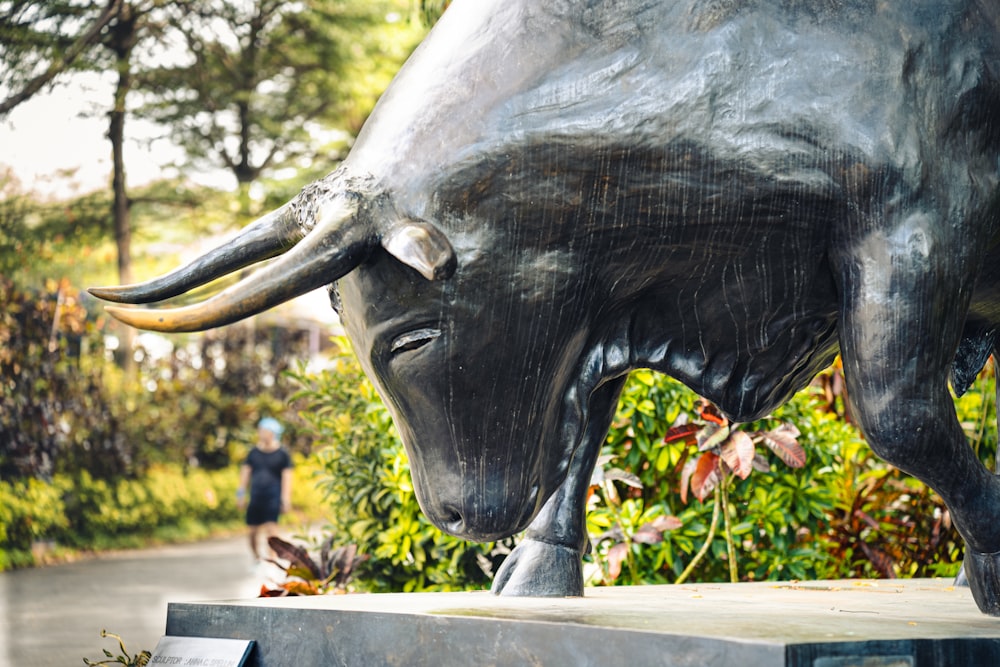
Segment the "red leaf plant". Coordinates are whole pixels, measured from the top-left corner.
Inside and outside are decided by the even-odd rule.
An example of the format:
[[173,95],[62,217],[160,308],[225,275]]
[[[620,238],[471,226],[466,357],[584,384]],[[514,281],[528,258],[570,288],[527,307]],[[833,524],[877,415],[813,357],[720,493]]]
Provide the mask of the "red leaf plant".
[[357,555],[357,545],[352,544],[332,549],[332,535],[321,544],[318,561],[314,559],[304,547],[286,541],[277,537],[270,537],[267,542],[277,558],[269,561],[283,570],[286,576],[285,581],[273,588],[263,585],[259,597],[277,597],[301,595],[341,594],[347,592],[347,587],[357,565],[368,559],[368,555]]
[[679,492],[682,502],[687,503],[689,491],[701,502],[714,493],[716,501],[707,538],[701,548],[679,577],[677,583],[684,581],[707,552],[716,531],[719,514],[723,516],[731,581],[739,581],[736,567],[735,546],[729,514],[728,484],[733,475],[745,481],[755,469],[766,472],[771,468],[765,456],[757,452],[757,445],[762,445],[771,451],[790,468],[802,468],[806,461],[806,452],[798,441],[799,431],[791,424],[782,424],[775,429],[764,431],[746,431],[741,425],[731,423],[713,404],[703,400],[698,409],[698,423],[677,425],[669,429],[663,439],[664,444],[696,446],[698,454],[687,459],[682,472]]

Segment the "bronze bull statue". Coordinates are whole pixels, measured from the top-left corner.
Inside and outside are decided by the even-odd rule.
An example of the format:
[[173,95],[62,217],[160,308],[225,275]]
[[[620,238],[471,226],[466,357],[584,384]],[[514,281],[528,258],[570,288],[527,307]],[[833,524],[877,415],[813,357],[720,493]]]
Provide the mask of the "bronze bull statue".
[[185,268],[143,284],[91,290],[103,299],[134,304],[163,300],[268,257],[282,256],[204,303],[173,309],[108,308],[116,317],[138,327],[170,332],[199,330],[231,323],[326,284],[357,353],[393,415],[409,454],[418,498],[427,516],[444,531],[485,541],[528,531],[495,580],[494,591],[514,595],[582,595],[581,556],[585,548],[584,503],[590,477],[628,371],[646,367],[677,377],[737,422],[767,415],[841,354],[855,413],[875,453],[930,485],[944,498],[967,545],[965,569],[981,610],[1000,616],[1000,481],[981,464],[963,437],[947,385],[961,392],[994,351],[1000,316],[1000,5],[993,0],[549,0],[457,0],[385,92],[344,164],[281,208]]

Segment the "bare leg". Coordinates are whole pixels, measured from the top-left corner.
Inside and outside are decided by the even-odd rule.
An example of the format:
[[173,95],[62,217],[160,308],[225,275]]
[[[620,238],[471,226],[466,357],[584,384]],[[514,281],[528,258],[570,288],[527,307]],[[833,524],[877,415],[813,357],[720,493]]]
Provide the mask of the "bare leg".
[[248,532],[250,548],[254,560],[259,560],[258,543],[258,535],[260,527],[251,525]]
[[267,558],[272,559],[276,556],[267,542],[267,540],[271,537],[277,536],[278,532],[278,527],[276,522],[268,522],[260,526],[261,531],[264,535],[265,545],[264,551]]

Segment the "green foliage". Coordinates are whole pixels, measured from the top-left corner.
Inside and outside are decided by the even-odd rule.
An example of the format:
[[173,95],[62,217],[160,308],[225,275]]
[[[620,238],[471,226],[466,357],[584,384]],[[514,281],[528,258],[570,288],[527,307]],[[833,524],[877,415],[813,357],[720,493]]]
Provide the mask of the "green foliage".
[[129,474],[136,454],[136,443],[126,441],[121,437],[111,402],[98,391],[102,369],[89,363],[82,349],[99,341],[99,334],[80,303],[76,292],[66,283],[50,282],[45,291],[36,293],[21,290],[0,276],[0,473],[5,478],[50,474],[64,464],[72,468],[73,462],[87,461],[87,467],[98,476],[107,477]]
[[[302,416],[317,441],[329,445],[317,453],[323,471],[319,482],[328,500],[330,528],[338,546],[355,544],[359,552],[371,558],[357,567],[354,587],[373,592],[477,589],[489,585],[488,571],[493,571],[503,548],[490,544],[474,544],[444,534],[432,525],[420,511],[415,498],[406,457],[390,417],[352,355],[345,354],[334,359],[331,367],[319,373],[309,373],[302,367],[293,376],[303,389],[295,396],[305,402]],[[341,338],[337,343],[346,351],[347,343]]]
[[[606,495],[595,495],[587,524],[596,544],[594,555],[601,583],[671,583],[679,577],[712,530],[712,516],[722,499],[717,495],[703,501],[693,500],[687,504],[682,499],[685,463],[697,450],[685,441],[666,443],[661,439],[673,423],[690,421],[699,413],[697,397],[675,380],[643,371],[630,378],[605,453],[614,464],[639,476],[641,490],[622,490],[625,499],[618,508]],[[773,452],[768,452],[770,472],[759,471],[746,479],[733,479],[727,489],[733,534],[738,544],[739,570],[743,579],[821,579],[834,575],[824,525],[835,506],[835,488],[840,482],[832,472],[838,456],[850,442],[860,443],[860,435],[833,414],[817,410],[817,394],[805,390],[769,419],[745,426],[748,430],[765,431],[777,428],[783,423],[795,424],[801,433],[798,439],[809,453],[805,468],[790,472]],[[729,578],[728,552],[725,535],[715,532],[709,543],[709,557],[692,575],[700,581],[723,581]],[[661,541],[640,534],[644,526],[660,516],[678,519],[659,534]],[[628,553],[622,564],[620,577],[611,576],[622,548],[625,543]]]
[[[842,401],[827,390],[840,384],[836,367],[767,419],[743,426],[746,431],[774,429],[783,423],[797,427],[808,458],[802,470],[790,471],[774,453],[769,453],[770,472],[757,471],[746,479],[731,478],[725,505],[719,493],[686,503],[683,499],[685,464],[698,450],[687,441],[662,442],[672,425],[697,420],[699,398],[676,381],[645,371],[632,374],[603,454],[610,472],[594,489],[587,523],[594,544],[592,582],[610,584],[669,583],[677,579],[708,538],[710,558],[699,564],[693,576],[700,581],[727,581],[730,563],[725,534],[712,531],[713,513],[723,509],[732,521],[740,578],[748,580],[953,576],[961,563],[962,545],[941,499],[923,484],[877,459],[846,415],[836,412]],[[995,423],[994,376],[990,367],[958,403],[959,416],[982,459],[990,465],[996,448],[995,430],[984,425]]]
[[238,525],[241,516],[235,504],[236,470],[207,471],[198,469],[184,471],[179,465],[152,468],[143,478],[110,481],[94,478],[84,470],[73,476],[56,474],[50,482],[32,478],[0,482],[0,570],[32,564],[34,560],[31,549],[36,541],[50,541],[69,549],[97,549],[147,545],[153,540],[168,539],[182,533],[188,537],[207,536],[213,527]]
[[188,338],[171,338],[175,345],[169,354],[158,355],[141,349],[137,355],[141,363],[142,388],[131,395],[142,399],[135,402],[129,425],[140,430],[131,432],[146,443],[146,453],[150,461],[196,460],[199,465],[215,468],[228,466],[240,453],[241,446],[256,441],[256,422],[263,416],[281,416],[287,427],[285,441],[294,445],[293,449],[308,449],[309,439],[302,440],[288,406],[291,384],[282,374],[294,356],[305,353],[308,346],[308,332],[277,328],[261,328],[246,323]]
[[[171,30],[176,31],[187,48],[180,60],[149,68],[142,78],[147,102],[139,112],[170,128],[172,138],[184,148],[193,166],[225,167],[241,185],[253,183],[264,173],[291,166],[327,171],[346,152],[349,135],[357,132],[377,98],[422,33],[401,18],[409,5],[401,0],[308,0],[304,2],[226,2],[215,3],[209,11],[193,12],[184,7],[164,7]],[[339,128],[341,134],[324,145],[320,126]]]
[[426,25],[431,26],[442,16],[444,12],[451,3],[451,0],[419,0],[421,19]]
[[[40,543],[54,544],[58,552],[65,552],[142,547],[152,543],[191,540],[210,536],[214,530],[243,527],[243,514],[236,505],[238,473],[235,467],[219,470],[208,470],[172,464],[154,466],[138,479],[99,480],[83,470],[74,475],[57,474],[49,481],[32,478],[0,482],[0,571],[34,564],[39,560],[31,550]],[[292,494],[293,514],[286,519],[292,522],[314,522],[319,518],[322,495],[314,484],[318,466],[311,460],[295,454]]]
[[136,654],[130,654],[125,645],[123,639],[118,635],[105,630],[101,630],[101,638],[112,637],[118,642],[118,653],[116,654],[107,649],[103,649],[105,659],[94,662],[86,657],[82,661],[87,665],[97,666],[102,665],[122,665],[126,667],[147,667],[152,656],[150,650],[142,650]]
[[991,360],[964,394],[956,399],[956,411],[960,422],[971,445],[985,464],[996,473],[995,459],[997,451],[997,418],[995,362]]
[[[148,466],[157,463],[190,463],[213,468],[228,467],[242,446],[255,440],[255,424],[262,415],[285,415],[291,386],[282,373],[291,357],[304,353],[308,346],[308,332],[246,324],[198,336],[151,339],[133,351],[139,371],[131,376],[110,361],[100,321],[89,318],[77,292],[64,281],[39,292],[22,290],[0,276],[0,474],[7,478],[85,471],[97,478],[108,479],[141,475]],[[309,441],[298,434],[294,419],[288,419],[287,441],[296,449],[308,449]]]
[[62,499],[63,489],[59,486],[33,478],[0,483],[0,571],[33,564],[32,546],[35,542],[47,539],[53,535],[65,534],[69,527],[69,521],[63,510],[64,506]]
[[22,191],[20,183],[10,169],[0,167],[0,275],[9,277],[30,263],[28,259],[34,255],[37,244],[37,236],[31,233],[26,223],[36,205],[29,196]]
[[[117,280],[116,250],[112,240],[111,194],[105,191],[93,192],[62,201],[46,200],[23,190],[15,176],[0,165],[0,274],[22,286],[39,286],[52,277],[66,278],[73,286],[114,284]],[[243,220],[233,215],[233,198],[226,193],[173,181],[164,180],[131,189],[130,204],[134,248],[133,259],[138,274],[152,276],[175,268],[180,261],[179,254],[200,238],[227,234]]]
[[5,82],[4,91],[6,98],[0,98],[0,116],[5,114],[65,72],[86,68],[93,47],[106,37],[105,27],[118,16],[115,4],[96,0],[83,1],[65,0],[19,0],[0,3],[0,78]]

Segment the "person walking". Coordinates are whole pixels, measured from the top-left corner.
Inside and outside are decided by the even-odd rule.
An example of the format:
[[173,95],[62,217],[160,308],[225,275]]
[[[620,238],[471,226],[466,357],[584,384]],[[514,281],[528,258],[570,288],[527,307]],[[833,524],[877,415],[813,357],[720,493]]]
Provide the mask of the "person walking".
[[291,510],[292,462],[290,455],[282,446],[280,439],[284,429],[279,420],[266,416],[258,423],[258,441],[241,466],[237,498],[238,509],[246,509],[246,523],[249,528],[249,543],[254,560],[260,562],[260,552],[258,543],[261,533],[266,539],[277,534],[277,524],[280,514]]

